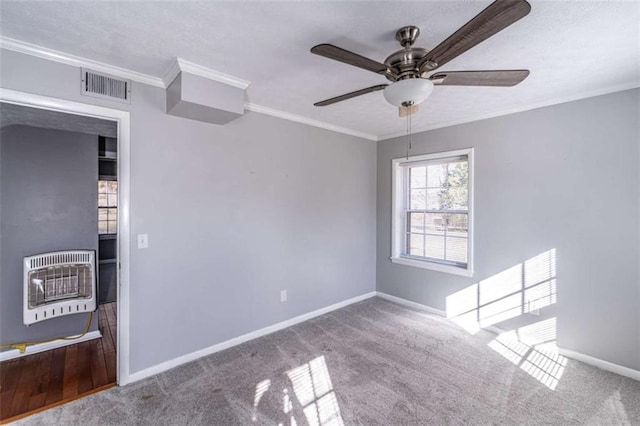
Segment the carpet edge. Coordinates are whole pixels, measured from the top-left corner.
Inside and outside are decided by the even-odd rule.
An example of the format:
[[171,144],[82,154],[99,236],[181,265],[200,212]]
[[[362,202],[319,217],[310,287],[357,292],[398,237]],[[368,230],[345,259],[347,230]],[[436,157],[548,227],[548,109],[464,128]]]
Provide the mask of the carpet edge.
[[278,331],[347,306],[376,296],[376,292],[372,291],[307,313],[289,319],[236,337],[230,339],[210,346],[172,359],[130,374],[126,382],[120,382],[119,386],[130,384],[163,372],[203,357]]

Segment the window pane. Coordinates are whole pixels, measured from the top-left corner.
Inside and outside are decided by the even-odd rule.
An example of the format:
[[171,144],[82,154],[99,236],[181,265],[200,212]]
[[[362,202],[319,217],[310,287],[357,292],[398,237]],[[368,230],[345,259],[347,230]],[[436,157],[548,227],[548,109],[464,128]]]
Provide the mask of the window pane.
[[443,164],[439,164],[429,165],[427,168],[427,186],[430,188],[439,188],[444,186],[446,180],[447,170],[447,163]]
[[446,208],[447,195],[447,191],[444,189],[427,189],[427,209],[432,210],[440,210]]
[[449,204],[449,208],[455,210],[468,210],[468,191],[467,187],[453,187],[448,189],[447,200]]
[[458,161],[460,162],[449,163],[448,172],[448,183],[450,187],[468,187],[468,161]]
[[468,225],[468,216],[465,214],[449,214],[448,217],[448,223],[447,230],[450,235],[458,236],[467,237]]
[[109,206],[117,206],[117,195],[113,194],[109,194],[108,196],[107,194],[107,201]]
[[421,213],[408,213],[408,231],[415,233],[424,233],[425,229],[424,224],[424,218],[425,214]]
[[426,208],[426,204],[425,189],[419,189],[417,190],[410,190],[410,209],[413,210],[419,209],[418,210]]
[[118,184],[118,182],[116,181],[108,181],[108,188],[110,193],[117,194]]
[[109,208],[108,211],[108,220],[117,220],[117,208]]
[[117,233],[117,221],[109,221],[108,224],[108,233],[113,234]]
[[430,213],[426,214],[425,221],[425,228],[427,233],[435,234],[444,235],[444,231],[446,226],[446,217],[447,215],[439,213]]
[[107,188],[106,181],[98,181],[98,193],[106,193]]
[[108,220],[108,213],[107,209],[101,208],[99,209],[98,210],[98,220],[100,221],[104,221]]
[[99,221],[98,224],[98,232],[99,234],[103,234],[107,233],[108,230],[107,221]]
[[424,256],[424,235],[418,234],[407,234],[408,242],[408,254],[418,256]]
[[468,241],[467,238],[461,238],[448,236],[446,242],[446,259],[452,261],[464,263],[468,262],[467,261],[467,245]]
[[99,194],[98,197],[98,206],[102,207],[107,206],[108,206],[107,195],[105,194]]
[[434,235],[425,235],[425,241],[426,257],[429,257],[439,259],[444,259],[444,236]]
[[426,166],[421,167],[412,167],[409,169],[410,177],[410,188],[426,188]]

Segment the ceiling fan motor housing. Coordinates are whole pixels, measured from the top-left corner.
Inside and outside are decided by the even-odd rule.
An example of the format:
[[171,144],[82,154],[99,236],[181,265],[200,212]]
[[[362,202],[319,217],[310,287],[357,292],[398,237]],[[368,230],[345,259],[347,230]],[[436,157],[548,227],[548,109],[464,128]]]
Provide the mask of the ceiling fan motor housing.
[[428,50],[421,48],[410,47],[412,48],[403,49],[395,52],[385,59],[384,63],[394,72],[398,79],[394,79],[391,75],[386,77],[392,81],[401,80],[409,78],[416,78],[422,76],[417,64],[428,52]]
[[403,49],[395,52],[385,59],[384,63],[392,70],[394,75],[387,75],[388,80],[395,81],[410,78],[415,78],[420,77],[421,73],[417,63],[430,51],[423,48],[412,47],[420,33],[419,27],[414,26],[406,26],[399,29],[396,33],[395,38],[403,47]]

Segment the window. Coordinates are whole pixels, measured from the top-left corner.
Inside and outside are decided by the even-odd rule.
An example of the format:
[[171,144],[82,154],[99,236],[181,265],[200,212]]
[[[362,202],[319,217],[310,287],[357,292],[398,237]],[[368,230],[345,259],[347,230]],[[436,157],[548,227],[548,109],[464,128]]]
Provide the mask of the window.
[[462,150],[417,156],[393,160],[393,187],[392,248],[391,261],[396,263],[468,276],[472,275],[472,251],[473,149]]
[[118,189],[118,181],[102,180],[98,180],[98,234],[117,234],[117,220],[118,214],[117,203],[118,197],[117,193]]

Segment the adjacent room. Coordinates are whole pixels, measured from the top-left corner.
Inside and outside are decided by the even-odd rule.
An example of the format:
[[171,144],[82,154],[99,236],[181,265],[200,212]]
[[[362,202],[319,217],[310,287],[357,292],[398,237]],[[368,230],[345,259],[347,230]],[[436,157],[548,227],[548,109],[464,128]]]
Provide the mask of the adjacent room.
[[318,1],[84,2],[0,0],[0,418],[1,424],[270,424],[274,425],[431,424],[640,424],[640,3],[633,1]]

